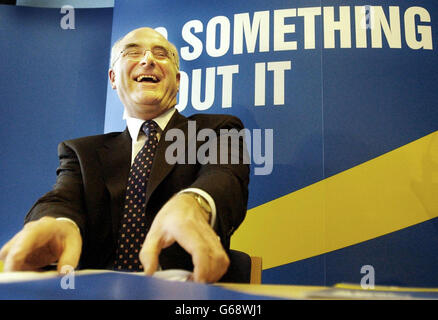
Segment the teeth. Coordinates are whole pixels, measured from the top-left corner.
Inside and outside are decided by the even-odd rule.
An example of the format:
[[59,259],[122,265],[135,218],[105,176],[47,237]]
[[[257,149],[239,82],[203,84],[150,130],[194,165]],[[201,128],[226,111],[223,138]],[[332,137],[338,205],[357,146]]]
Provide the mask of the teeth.
[[144,79],[150,79],[154,81],[158,81],[158,80],[155,76],[151,75],[141,75],[137,77],[136,81],[142,81]]

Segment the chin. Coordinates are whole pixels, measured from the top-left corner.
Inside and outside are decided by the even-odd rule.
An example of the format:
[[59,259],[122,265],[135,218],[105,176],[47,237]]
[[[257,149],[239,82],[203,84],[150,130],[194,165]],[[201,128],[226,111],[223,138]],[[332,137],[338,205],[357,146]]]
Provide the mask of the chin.
[[148,96],[149,97],[145,97],[142,99],[137,99],[135,102],[136,105],[146,108],[150,109],[159,108],[161,101],[160,99],[154,97]]

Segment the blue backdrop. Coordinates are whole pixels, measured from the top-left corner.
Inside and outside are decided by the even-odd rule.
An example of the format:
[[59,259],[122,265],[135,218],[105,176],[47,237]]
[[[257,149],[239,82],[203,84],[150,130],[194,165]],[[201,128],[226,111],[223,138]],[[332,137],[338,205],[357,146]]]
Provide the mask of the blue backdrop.
[[61,18],[66,14],[60,14],[60,9],[29,8],[0,5],[0,59],[1,63],[0,94],[2,117],[2,124],[0,128],[0,243],[4,243],[22,227],[24,216],[36,200],[51,188],[56,178],[55,172],[58,165],[57,144],[63,140],[86,135],[102,133],[105,108],[105,98],[113,9],[75,9],[75,29],[62,29],[60,25]]

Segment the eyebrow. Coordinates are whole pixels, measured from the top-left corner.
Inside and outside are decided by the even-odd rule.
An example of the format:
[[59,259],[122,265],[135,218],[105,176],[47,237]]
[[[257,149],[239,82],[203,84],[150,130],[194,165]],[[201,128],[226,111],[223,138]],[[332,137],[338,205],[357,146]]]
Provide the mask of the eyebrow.
[[[128,43],[130,44],[126,44],[121,51],[125,50],[129,48],[139,48],[143,47],[138,44],[134,43]],[[155,45],[154,44],[153,49],[157,48],[167,50],[165,51],[171,52],[171,50],[170,50],[165,47],[161,45]]]
[[139,47],[141,46],[135,43],[128,43],[130,44],[126,44],[123,48],[122,51],[132,47]]

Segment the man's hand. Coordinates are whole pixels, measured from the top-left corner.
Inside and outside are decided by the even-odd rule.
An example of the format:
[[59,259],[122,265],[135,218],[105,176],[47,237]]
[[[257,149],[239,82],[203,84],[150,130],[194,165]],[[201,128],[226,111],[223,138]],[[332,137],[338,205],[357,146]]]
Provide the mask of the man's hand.
[[192,196],[187,194],[182,193],[170,199],[157,214],[147,235],[140,254],[140,260],[147,275],[151,275],[156,271],[158,264],[158,258],[161,250],[173,244],[175,241],[191,255],[194,267],[193,280],[199,282],[216,282],[224,275],[228,268],[230,261],[218,237],[207,221],[207,215]]
[[37,270],[54,262],[58,262],[57,269],[60,273],[63,266],[68,265],[75,268],[79,262],[82,246],[82,239],[80,233],[73,223],[49,217],[43,217],[41,219],[27,223],[11,240],[4,245],[0,251],[0,258],[4,263],[4,272],[13,271]]

